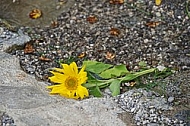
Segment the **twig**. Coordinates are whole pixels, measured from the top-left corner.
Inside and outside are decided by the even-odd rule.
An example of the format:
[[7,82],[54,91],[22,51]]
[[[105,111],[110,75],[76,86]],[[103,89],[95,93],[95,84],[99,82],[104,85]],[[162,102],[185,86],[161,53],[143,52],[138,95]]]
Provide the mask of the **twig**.
[[135,6],[132,6],[128,3],[126,3],[127,6],[132,8],[135,9],[136,9],[141,12],[147,15],[151,15],[151,13],[144,10]]

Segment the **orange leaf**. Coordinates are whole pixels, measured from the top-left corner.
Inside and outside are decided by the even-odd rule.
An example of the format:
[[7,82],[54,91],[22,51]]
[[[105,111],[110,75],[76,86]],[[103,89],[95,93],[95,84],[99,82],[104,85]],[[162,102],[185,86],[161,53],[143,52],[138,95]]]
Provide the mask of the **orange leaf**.
[[92,24],[97,22],[98,21],[97,17],[93,16],[89,16],[87,19],[88,22]]
[[25,54],[32,53],[34,52],[33,46],[29,43],[28,42],[25,46],[24,51]]
[[159,25],[161,23],[159,22],[149,22],[145,24],[149,27],[151,27],[153,28]]
[[51,59],[47,58],[43,57],[45,56],[41,56],[40,55],[39,60],[44,61],[51,61]]
[[110,0],[110,4],[123,4],[124,2],[124,0]]
[[115,28],[111,28],[110,30],[110,34],[116,36],[118,36],[120,33],[119,29]]
[[42,14],[41,10],[37,9],[32,10],[29,14],[29,17],[32,19],[36,19],[41,17],[42,15]]

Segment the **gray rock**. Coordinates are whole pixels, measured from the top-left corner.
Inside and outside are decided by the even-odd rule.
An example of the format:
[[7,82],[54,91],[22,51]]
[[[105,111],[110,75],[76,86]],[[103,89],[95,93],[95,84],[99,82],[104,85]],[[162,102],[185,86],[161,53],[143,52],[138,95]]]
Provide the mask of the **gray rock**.
[[19,87],[9,86],[0,86],[0,104],[4,105],[9,109],[29,109],[38,107],[46,105],[56,101],[57,100],[53,99],[46,94],[44,94],[34,86],[23,86]]
[[21,31],[23,30],[18,30],[18,33],[13,33],[15,32],[8,31],[4,29],[1,29],[1,31],[4,31],[0,33],[0,45],[1,43],[0,47],[0,51],[5,51],[5,50],[13,45],[21,45],[31,40],[31,38],[27,35],[26,35]]

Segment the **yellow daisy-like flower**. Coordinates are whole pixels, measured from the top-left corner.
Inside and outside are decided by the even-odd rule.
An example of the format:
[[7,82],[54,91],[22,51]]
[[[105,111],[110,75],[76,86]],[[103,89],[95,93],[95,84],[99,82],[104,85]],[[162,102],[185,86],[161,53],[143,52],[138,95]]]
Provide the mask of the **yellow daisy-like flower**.
[[75,62],[72,62],[70,65],[66,64],[61,64],[61,65],[63,69],[58,68],[54,68],[55,71],[49,71],[55,76],[49,77],[49,78],[51,82],[58,83],[55,85],[49,86],[46,88],[51,89],[52,89],[50,93],[51,94],[58,94],[67,98],[80,99],[78,98],[82,99],[89,96],[88,91],[85,87],[82,86],[82,84],[86,82],[87,78],[87,72],[84,71],[85,67],[82,67],[82,68],[79,73],[78,70],[78,68]]

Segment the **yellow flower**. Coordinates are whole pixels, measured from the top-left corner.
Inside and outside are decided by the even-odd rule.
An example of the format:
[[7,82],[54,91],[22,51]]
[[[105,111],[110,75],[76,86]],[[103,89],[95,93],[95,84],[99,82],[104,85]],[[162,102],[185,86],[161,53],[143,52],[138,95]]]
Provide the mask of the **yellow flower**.
[[70,65],[66,64],[61,64],[61,65],[63,69],[58,68],[54,68],[55,71],[51,71],[52,74],[54,74],[54,76],[50,77],[49,78],[51,82],[58,83],[55,85],[49,86],[46,88],[51,89],[52,89],[50,93],[51,94],[58,94],[64,97],[68,98],[79,99],[79,98],[82,99],[89,96],[88,91],[88,90],[84,87],[81,85],[86,82],[87,78],[87,72],[84,72],[85,67],[82,67],[82,68],[79,73],[78,70],[78,68],[75,62],[72,62]]

